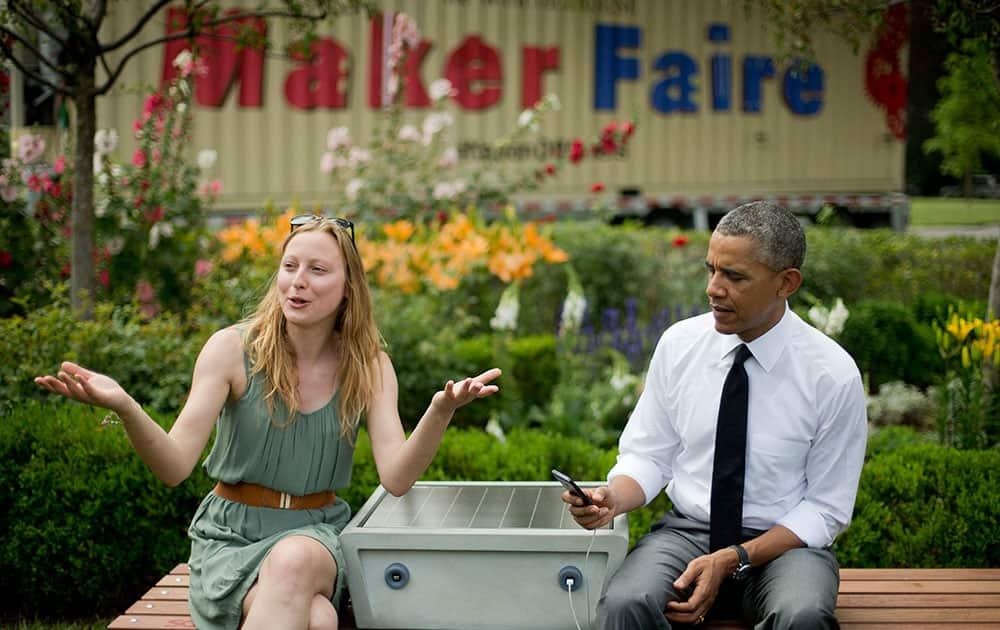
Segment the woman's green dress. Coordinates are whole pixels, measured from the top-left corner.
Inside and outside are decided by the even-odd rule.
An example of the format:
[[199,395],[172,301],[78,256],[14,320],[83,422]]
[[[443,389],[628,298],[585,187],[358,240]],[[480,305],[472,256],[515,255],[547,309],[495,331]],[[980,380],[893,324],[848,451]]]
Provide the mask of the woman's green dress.
[[[191,541],[189,605],[197,628],[237,629],[241,621],[243,600],[256,579],[262,562],[269,551],[279,540],[292,535],[308,536],[323,544],[337,562],[338,572],[332,600],[337,605],[346,582],[346,566],[338,537],[351,516],[350,506],[341,499],[322,509],[294,510],[250,507],[209,493],[200,504],[189,528]],[[227,403],[217,422],[215,442],[203,465],[211,478],[230,483],[248,482],[297,496],[347,487],[350,482],[354,440],[342,437],[336,407],[337,396],[316,412],[298,415],[296,420],[284,428],[278,428],[270,421],[264,395],[262,374],[250,375],[247,361],[248,388],[240,400]],[[275,420],[280,424],[286,417],[286,408],[278,401],[275,406]]]

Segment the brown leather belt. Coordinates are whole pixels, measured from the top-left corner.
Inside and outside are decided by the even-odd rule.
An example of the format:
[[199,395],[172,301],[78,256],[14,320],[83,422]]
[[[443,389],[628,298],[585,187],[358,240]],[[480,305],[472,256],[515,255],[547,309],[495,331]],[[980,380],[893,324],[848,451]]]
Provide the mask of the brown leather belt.
[[215,494],[223,498],[255,507],[298,510],[307,509],[318,509],[334,503],[337,498],[333,491],[320,492],[301,496],[292,495],[259,485],[242,482],[233,485],[219,480],[213,490]]

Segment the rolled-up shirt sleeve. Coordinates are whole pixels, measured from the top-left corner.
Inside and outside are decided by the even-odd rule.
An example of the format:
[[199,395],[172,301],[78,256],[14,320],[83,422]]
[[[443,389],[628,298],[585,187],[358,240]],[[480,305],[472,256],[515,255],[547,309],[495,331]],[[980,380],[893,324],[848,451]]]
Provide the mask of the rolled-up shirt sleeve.
[[653,500],[673,478],[672,465],[675,452],[680,442],[679,437],[669,417],[669,409],[664,398],[668,388],[666,363],[668,351],[664,335],[659,341],[652,357],[642,393],[619,440],[619,454],[616,463],[608,473],[608,482],[618,475],[625,475],[637,482],[644,492],[646,505]]
[[821,408],[820,427],[806,461],[806,491],[802,500],[777,522],[792,531],[809,547],[827,547],[851,522],[867,441],[867,412],[865,395],[860,376],[856,376],[844,382],[836,384],[820,384],[831,387]]

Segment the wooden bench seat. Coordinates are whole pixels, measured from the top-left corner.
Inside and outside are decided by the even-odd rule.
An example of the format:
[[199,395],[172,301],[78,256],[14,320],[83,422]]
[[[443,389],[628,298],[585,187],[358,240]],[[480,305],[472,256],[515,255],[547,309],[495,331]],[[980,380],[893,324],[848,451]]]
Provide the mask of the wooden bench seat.
[[[1000,629],[1000,569],[846,569],[841,569],[841,582],[838,600],[837,616],[843,628],[851,630],[902,630],[907,628],[975,630]],[[136,602],[110,624],[108,629],[131,629],[156,630],[195,627],[187,609],[188,569],[187,564],[179,564]],[[736,630],[745,627],[735,622],[706,622],[703,628],[715,630]],[[342,630],[354,630],[353,619],[341,619]]]

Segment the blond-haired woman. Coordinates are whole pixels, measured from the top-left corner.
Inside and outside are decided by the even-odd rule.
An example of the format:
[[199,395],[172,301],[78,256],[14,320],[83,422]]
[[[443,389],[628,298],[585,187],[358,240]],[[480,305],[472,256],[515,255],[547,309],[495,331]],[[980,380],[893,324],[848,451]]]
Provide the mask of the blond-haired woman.
[[333,493],[350,482],[354,437],[364,414],[380,482],[393,495],[405,494],[430,463],[456,408],[497,391],[498,368],[447,385],[433,395],[430,406],[407,439],[397,410],[397,380],[391,361],[382,350],[360,257],[354,243],[353,223],[305,214],[293,219],[293,229],[283,244],[279,267],[271,287],[250,319],[215,333],[206,343],[196,361],[189,398],[169,432],[165,432],[115,380],[66,361],[56,376],[39,376],[35,381],[50,391],[78,401],[111,409],[120,416],[131,444],[159,478],[174,487],[190,475],[215,427],[217,437],[203,466],[218,483],[200,505],[188,530],[192,541],[190,607],[198,628],[337,628],[336,606],[345,583],[345,566],[338,536],[350,518],[350,507]]

